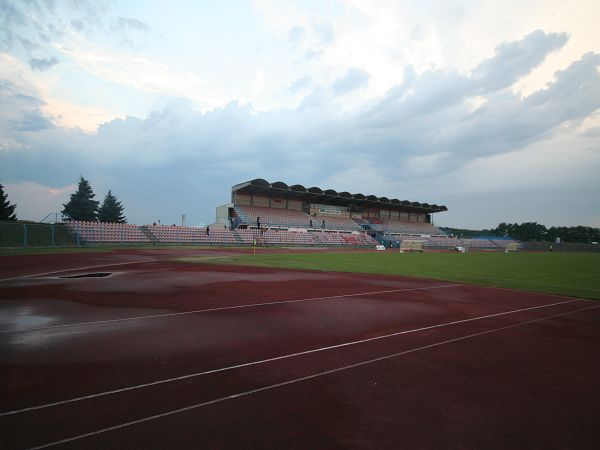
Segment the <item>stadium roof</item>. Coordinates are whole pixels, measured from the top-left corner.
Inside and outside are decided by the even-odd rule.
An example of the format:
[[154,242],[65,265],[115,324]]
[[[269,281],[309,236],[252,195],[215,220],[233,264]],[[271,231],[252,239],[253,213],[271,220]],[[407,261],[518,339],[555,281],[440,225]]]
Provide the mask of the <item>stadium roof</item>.
[[301,197],[308,200],[312,203],[323,204],[338,205],[343,206],[348,205],[365,206],[394,207],[415,212],[431,213],[447,211],[447,206],[401,200],[395,198],[379,197],[372,195],[365,195],[361,193],[352,194],[345,191],[340,192],[330,189],[324,189],[317,187],[311,187],[307,188],[299,184],[288,186],[286,183],[279,181],[271,183],[263,179],[254,179],[254,180],[243,182],[232,187],[232,192],[264,194],[266,195],[282,197]]

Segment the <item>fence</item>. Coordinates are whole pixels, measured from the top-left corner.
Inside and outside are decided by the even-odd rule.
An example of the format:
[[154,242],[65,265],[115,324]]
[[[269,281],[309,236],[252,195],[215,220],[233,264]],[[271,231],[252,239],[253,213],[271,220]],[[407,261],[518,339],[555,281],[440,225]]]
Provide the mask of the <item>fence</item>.
[[30,223],[8,222],[0,222],[0,247],[43,247],[66,246],[80,246],[78,237],[72,234],[64,224],[48,224]]
[[533,241],[529,242],[523,242],[522,244],[523,248],[527,250],[538,251],[550,251],[551,246],[553,251],[587,252],[600,252],[600,244],[572,243],[563,243],[541,242],[536,242]]

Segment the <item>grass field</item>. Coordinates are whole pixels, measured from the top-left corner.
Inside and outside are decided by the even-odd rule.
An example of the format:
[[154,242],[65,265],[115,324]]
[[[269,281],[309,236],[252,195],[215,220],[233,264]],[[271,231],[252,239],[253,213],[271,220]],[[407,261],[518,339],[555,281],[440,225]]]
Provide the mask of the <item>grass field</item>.
[[423,253],[411,254],[387,251],[380,253],[363,252],[333,253],[288,253],[245,255],[203,258],[184,258],[179,260],[189,262],[254,265],[283,268],[402,275],[509,288],[587,298],[600,300],[600,254],[588,253],[497,253],[473,252],[465,254],[449,253]]

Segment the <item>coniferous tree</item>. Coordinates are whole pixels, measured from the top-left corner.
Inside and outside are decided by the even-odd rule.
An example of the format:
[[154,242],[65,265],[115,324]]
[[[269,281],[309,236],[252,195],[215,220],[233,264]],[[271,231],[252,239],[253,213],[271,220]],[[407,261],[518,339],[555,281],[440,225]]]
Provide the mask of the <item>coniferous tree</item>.
[[81,176],[79,182],[78,189],[75,193],[71,195],[69,202],[63,205],[64,208],[62,214],[74,220],[87,221],[95,221],[97,217],[98,201],[93,200],[95,196],[88,181]]
[[100,222],[121,223],[127,223],[126,219],[123,213],[124,208],[114,195],[112,193],[110,189],[104,198],[103,202],[98,211],[98,219]]
[[2,184],[0,184],[0,220],[15,221],[17,220],[16,215],[14,211],[17,205],[11,205],[7,198],[7,194],[4,193],[4,188]]

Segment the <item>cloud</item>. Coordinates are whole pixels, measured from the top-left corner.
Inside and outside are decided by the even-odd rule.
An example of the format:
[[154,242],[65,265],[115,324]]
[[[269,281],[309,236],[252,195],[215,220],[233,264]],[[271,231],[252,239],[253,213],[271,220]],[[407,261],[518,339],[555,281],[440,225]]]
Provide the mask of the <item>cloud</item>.
[[325,23],[320,23],[313,26],[314,33],[318,40],[320,44],[326,46],[332,44],[335,40],[335,35],[333,25],[329,22],[323,22]]
[[54,126],[50,119],[46,117],[39,111],[34,110],[32,111],[25,112],[21,118],[17,120],[13,120],[12,124],[16,130],[21,131],[34,132],[49,129],[54,127]]
[[368,73],[361,69],[357,68],[353,68],[348,70],[346,74],[342,77],[335,80],[331,87],[333,92],[337,95],[342,95],[365,86],[367,85],[370,77]]
[[310,76],[306,75],[293,81],[286,90],[287,93],[293,95],[303,92],[310,88],[312,85],[312,80]]
[[208,89],[205,83],[194,74],[189,72],[174,69],[160,62],[135,54],[119,51],[106,51],[98,47],[87,45],[83,45],[79,47],[72,46],[68,47],[64,46],[59,47],[61,52],[76,62],[87,71],[105,81],[113,82],[145,91],[172,97],[182,97],[194,100],[206,107],[215,107],[226,103],[226,96]]
[[304,27],[302,26],[294,26],[289,30],[288,35],[288,41],[293,44],[296,44],[300,42],[303,37],[304,37],[306,32]]
[[150,31],[149,25],[137,19],[133,18],[121,17],[117,17],[113,22],[113,29],[121,31],[125,31],[130,30],[146,32]]
[[75,19],[70,21],[71,26],[77,31],[80,32],[84,31],[86,27],[84,21],[83,21],[79,19]]
[[43,71],[47,70],[59,63],[58,58],[54,57],[49,58],[32,58],[29,60],[29,64],[32,70]]
[[[523,53],[531,55],[530,45],[511,45],[511,52],[499,51],[478,66],[486,68],[468,75],[445,68],[420,72],[409,66],[404,69],[403,80],[380,98],[363,101],[361,88],[369,84],[369,74],[354,68],[328,86],[317,85],[296,109],[257,111],[249,104],[233,102],[200,113],[190,101],[175,101],[143,118],[129,117],[107,121],[93,135],[57,127],[44,127],[44,121],[54,118],[39,114],[40,101],[34,92],[22,92],[13,84],[0,84],[0,96],[19,112],[0,117],[5,137],[0,154],[0,177],[10,183],[33,181],[47,187],[61,187],[75,182],[80,173],[90,180],[98,196],[112,188],[124,203],[130,223],[148,223],[160,218],[163,223],[177,223],[184,212],[192,223],[212,222],[215,206],[229,201],[229,191],[232,184],[256,177],[357,192],[371,186],[370,194],[401,197],[411,200],[448,205],[452,212],[445,216],[459,226],[466,207],[455,207],[461,197],[479,189],[497,200],[504,191],[520,201],[526,198],[523,192],[547,190],[564,200],[567,187],[574,196],[600,190],[596,174],[600,164],[600,150],[594,130],[581,134],[576,125],[597,112],[600,101],[600,55],[591,52],[556,74],[554,82],[526,98],[514,94],[507,83],[498,83],[492,75],[497,65],[512,77],[527,73],[521,66]],[[313,84],[308,75],[293,81],[297,93]],[[567,183],[551,183],[560,177],[562,167],[572,174]],[[559,44],[538,45],[538,56]],[[549,206],[550,192],[540,205]],[[355,105],[351,110],[340,108],[349,104]],[[486,196],[471,194],[479,201]],[[539,176],[527,176],[539,169]],[[481,99],[474,108],[473,98]],[[532,41],[529,34],[522,41]],[[512,186],[522,186],[521,193]],[[528,177],[530,184],[521,184]]]
[[561,48],[568,42],[568,33],[546,33],[541,30],[536,30],[520,40],[502,44],[497,47],[494,56],[480,63],[473,72],[472,79],[479,85],[482,92],[490,92],[510,86],[522,77],[526,75],[543,62],[548,54]]

